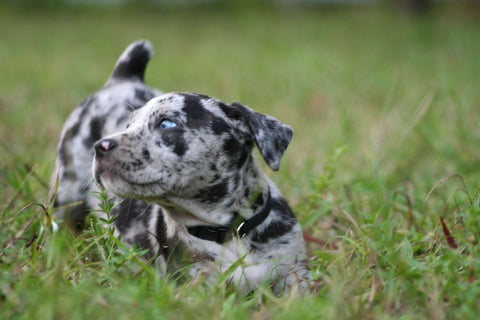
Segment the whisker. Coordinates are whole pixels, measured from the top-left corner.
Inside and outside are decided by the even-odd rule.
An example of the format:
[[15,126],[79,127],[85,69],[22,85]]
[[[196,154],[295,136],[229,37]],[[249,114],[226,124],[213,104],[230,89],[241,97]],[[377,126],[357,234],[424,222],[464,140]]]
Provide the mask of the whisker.
[[132,112],[136,110],[137,108],[132,104],[127,101],[124,103],[126,104],[129,111]]
[[[88,191],[90,186],[93,181],[93,174],[91,169],[90,168],[87,172],[86,176],[82,179],[81,183],[80,188],[82,192]],[[85,167],[91,168],[92,167],[93,159],[90,161],[85,163]]]
[[82,192],[88,191],[90,186],[93,181],[93,174],[90,170],[87,175],[82,179],[81,186],[80,188]]

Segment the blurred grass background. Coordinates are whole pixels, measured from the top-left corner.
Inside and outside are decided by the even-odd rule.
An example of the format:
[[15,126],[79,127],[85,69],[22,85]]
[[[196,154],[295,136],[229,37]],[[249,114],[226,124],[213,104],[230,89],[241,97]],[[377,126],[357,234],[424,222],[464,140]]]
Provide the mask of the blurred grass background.
[[[49,9],[13,5],[0,7],[0,214],[0,310],[6,318],[105,318],[110,315],[122,318],[256,318],[323,317],[332,319],[349,318],[475,319],[480,303],[478,240],[480,236],[479,200],[480,118],[480,15],[473,3],[440,3],[416,15],[388,5],[334,6],[243,5],[234,0],[223,6],[150,6],[141,1],[134,6],[62,7],[53,2]],[[193,91],[212,95],[224,101],[239,101],[261,112],[268,113],[293,126],[295,134],[279,173],[271,174],[289,200],[307,233],[332,245],[325,248],[309,241],[312,274],[319,280],[320,292],[308,298],[275,298],[263,291],[245,299],[221,288],[177,286],[149,275],[126,280],[109,259],[104,265],[81,268],[85,252],[76,252],[86,239],[71,239],[68,235],[40,237],[43,212],[35,207],[21,211],[26,204],[44,202],[61,126],[73,107],[105,82],[122,50],[132,41],[142,38],[151,40],[156,52],[146,71],[146,83],[165,91]],[[457,250],[448,246],[440,218],[456,239]]]

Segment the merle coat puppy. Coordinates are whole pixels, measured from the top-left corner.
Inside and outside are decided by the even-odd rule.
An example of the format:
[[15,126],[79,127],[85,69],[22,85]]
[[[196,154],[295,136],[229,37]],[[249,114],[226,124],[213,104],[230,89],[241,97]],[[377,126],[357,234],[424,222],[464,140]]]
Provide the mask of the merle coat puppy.
[[[91,166],[94,154],[94,143],[103,137],[125,129],[131,113],[142,106],[152,98],[162,93],[145,85],[143,80],[146,66],[153,53],[151,44],[146,41],[136,41],[127,47],[116,63],[112,74],[104,86],[99,90],[88,97],[73,110],[64,125],[58,145],[56,162],[51,184],[55,199],[54,205],[56,218],[63,220],[77,231],[82,229],[85,218],[90,211],[98,209],[98,201],[91,192],[99,191],[94,182],[91,173]],[[164,241],[162,225],[162,214],[159,208],[153,208],[140,200],[124,201],[111,212],[118,216],[115,223],[118,231],[122,234],[122,240],[127,243],[150,249],[150,256],[156,255],[167,245]]]
[[103,188],[124,199],[141,199],[154,204],[154,212],[163,214],[166,237],[170,241],[178,240],[195,255],[202,258],[203,263],[197,265],[193,272],[206,273],[211,276],[234,268],[229,280],[244,292],[248,292],[260,284],[272,284],[274,292],[279,293],[286,288],[296,287],[303,291],[307,290],[308,269],[304,241],[299,223],[274,183],[265,176],[252,154],[252,149],[256,145],[267,164],[274,170],[278,170],[282,156],[290,141],[293,133],[291,128],[274,118],[254,111],[238,103],[228,104],[204,95],[189,93],[170,93],[150,100],[145,106],[135,111],[126,130],[106,137],[96,143],[93,170],[96,181]]

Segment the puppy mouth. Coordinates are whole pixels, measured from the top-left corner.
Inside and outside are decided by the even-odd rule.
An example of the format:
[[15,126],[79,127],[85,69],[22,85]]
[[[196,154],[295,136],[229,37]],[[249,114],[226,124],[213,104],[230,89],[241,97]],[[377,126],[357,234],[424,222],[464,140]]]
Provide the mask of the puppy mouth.
[[130,178],[126,176],[122,170],[118,170],[115,166],[106,165],[100,161],[96,161],[94,164],[94,177],[97,183],[101,188],[111,192],[121,197],[132,197],[141,198],[146,195],[145,193],[150,194],[152,189],[159,188],[160,180],[138,181],[134,181]]

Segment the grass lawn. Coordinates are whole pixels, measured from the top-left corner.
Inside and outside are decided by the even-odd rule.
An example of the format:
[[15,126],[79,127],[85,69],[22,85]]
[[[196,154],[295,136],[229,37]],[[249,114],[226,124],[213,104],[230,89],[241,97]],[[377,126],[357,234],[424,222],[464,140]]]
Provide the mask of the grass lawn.
[[[247,10],[209,10],[181,11],[161,9],[129,10],[78,10],[30,11],[0,8],[0,319],[455,319],[477,319],[480,308],[480,30],[477,14],[456,8],[437,8],[428,15],[414,17],[395,11],[365,7],[327,10],[282,8]],[[48,219],[50,209],[46,195],[61,126],[73,107],[106,81],[120,52],[132,41],[143,37],[152,41],[156,53],[147,70],[146,83],[165,91],[191,91],[209,94],[225,101],[239,101],[290,124],[296,132],[278,173],[268,173],[284,193],[309,237],[310,272],[318,285],[318,292],[302,297],[292,294],[277,299],[265,287],[246,297],[239,296],[221,280],[214,284],[185,282],[184,268],[163,279],[138,259],[138,252],[118,244],[110,229],[94,224],[83,236],[73,237],[65,231],[50,233]]]

